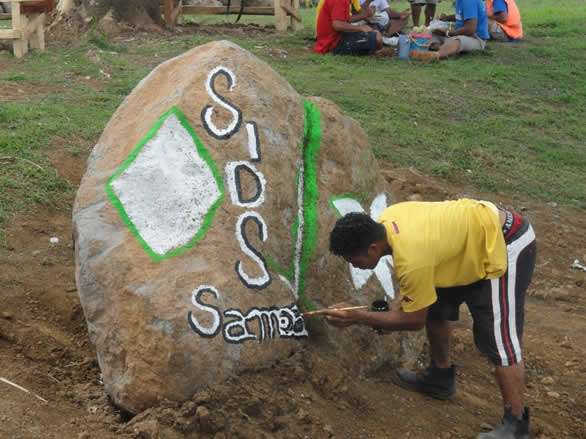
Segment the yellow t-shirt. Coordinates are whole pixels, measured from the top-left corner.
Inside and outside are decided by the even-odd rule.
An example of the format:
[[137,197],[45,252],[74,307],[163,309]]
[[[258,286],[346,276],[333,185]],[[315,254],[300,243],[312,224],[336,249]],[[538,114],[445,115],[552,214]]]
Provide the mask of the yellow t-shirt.
[[461,286],[470,284],[480,280],[498,278],[507,271],[507,253],[497,209],[492,203],[467,199],[454,201],[436,202],[411,202],[399,203],[384,210],[378,220],[385,226],[388,240],[393,252],[394,270],[399,282],[402,299],[402,307],[405,312],[414,312],[433,304],[437,299],[435,288]]

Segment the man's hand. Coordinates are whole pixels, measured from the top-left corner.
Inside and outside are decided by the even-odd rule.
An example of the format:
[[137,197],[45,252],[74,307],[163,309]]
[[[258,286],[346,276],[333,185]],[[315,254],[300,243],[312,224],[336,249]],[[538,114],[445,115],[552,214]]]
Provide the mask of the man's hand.
[[359,30],[361,32],[372,32],[374,31],[370,26],[366,25],[362,25],[360,26],[356,26]]
[[359,26],[350,24],[350,23],[338,20],[334,20],[332,24],[333,29],[337,32],[371,32],[374,30],[367,25],[361,25]]
[[363,310],[355,310],[341,311],[332,309],[326,310],[324,314],[329,321],[333,321],[333,324],[340,327],[344,327],[354,324],[359,324],[381,329],[385,332],[389,331],[406,330],[419,330],[425,327],[425,323],[427,318],[427,307],[414,312],[406,312],[395,309],[385,312],[374,312]]
[[370,17],[374,16],[375,12],[375,7],[373,6],[371,7],[369,6],[365,8],[364,15],[364,19],[370,18]]
[[368,19],[369,18],[373,16],[375,12],[375,10],[374,6],[372,7],[366,6],[368,5],[363,5],[359,13],[352,14],[349,21],[351,22],[355,22]]
[[504,11],[503,11],[489,17],[488,16],[489,20],[493,20],[503,24],[506,23],[506,22],[508,18],[508,13]]
[[331,310],[327,310],[324,314],[328,323],[334,326],[341,328],[347,327],[357,323],[357,318],[360,312],[362,311],[358,310],[339,311],[337,310],[333,309]]
[[328,324],[340,328],[344,328],[350,326],[355,323],[348,317],[353,311],[336,311],[336,309],[349,307],[353,306],[345,302],[341,302],[330,306],[325,312],[324,315]]

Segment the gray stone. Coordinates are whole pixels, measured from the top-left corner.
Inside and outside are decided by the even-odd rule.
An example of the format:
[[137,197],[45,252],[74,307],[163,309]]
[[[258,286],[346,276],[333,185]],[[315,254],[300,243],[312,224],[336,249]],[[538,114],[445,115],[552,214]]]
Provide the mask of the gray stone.
[[[200,46],[160,65],[131,92],[112,117],[91,154],[75,202],[73,215],[77,287],[107,392],[116,404],[136,414],[164,399],[184,401],[209,384],[217,383],[245,369],[265,367],[299,350],[308,333],[295,303],[321,306],[355,299],[359,292],[370,298],[383,290],[391,294],[393,285],[371,272],[353,275],[362,277],[361,282],[354,281],[348,264],[328,252],[328,234],[338,216],[349,209],[375,213],[394,200],[381,173],[359,123],[341,114],[335,104],[320,98],[303,99],[287,82],[263,62],[231,42],[221,41]],[[340,366],[361,374],[374,365],[355,361],[357,354],[380,365],[402,356],[398,335],[373,338],[371,332],[361,327],[351,333],[334,330],[315,320],[309,330],[325,335],[339,350]],[[408,349],[408,356],[416,358],[418,349]],[[391,274],[386,261],[383,272]]]

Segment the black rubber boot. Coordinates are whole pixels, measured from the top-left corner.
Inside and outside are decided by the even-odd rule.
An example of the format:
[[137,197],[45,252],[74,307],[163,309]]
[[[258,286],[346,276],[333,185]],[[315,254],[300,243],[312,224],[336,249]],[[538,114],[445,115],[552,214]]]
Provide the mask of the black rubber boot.
[[482,433],[477,436],[477,439],[529,439],[529,409],[525,408],[522,418],[520,419],[512,415],[510,408],[506,408],[501,423],[496,426],[492,431],[486,433]]
[[404,369],[397,369],[393,377],[393,382],[398,385],[404,388],[428,395],[436,399],[445,400],[451,399],[455,393],[455,366],[453,365],[449,368],[441,369],[434,366],[430,366],[426,369],[418,373]]

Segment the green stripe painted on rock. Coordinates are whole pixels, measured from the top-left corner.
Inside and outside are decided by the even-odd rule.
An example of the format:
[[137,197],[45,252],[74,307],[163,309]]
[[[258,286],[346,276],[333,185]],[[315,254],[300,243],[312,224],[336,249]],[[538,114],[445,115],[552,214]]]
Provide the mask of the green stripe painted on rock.
[[304,226],[301,253],[300,257],[299,282],[297,286],[297,295],[300,307],[304,310],[315,309],[315,305],[306,293],[306,275],[316,246],[319,220],[318,208],[319,194],[319,157],[322,133],[320,112],[317,106],[306,99],[304,105],[305,114],[303,146],[304,180],[303,207],[303,220]]

